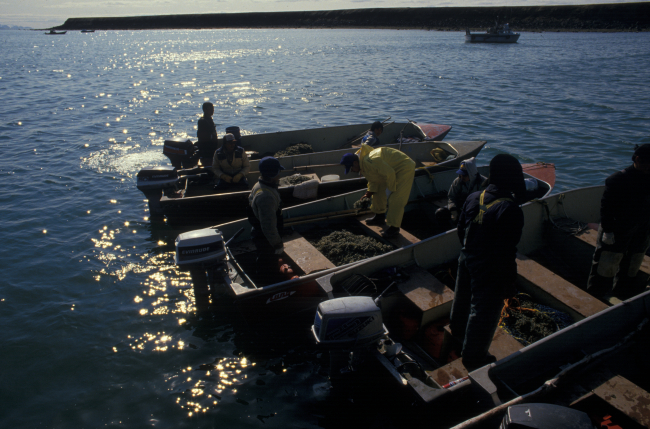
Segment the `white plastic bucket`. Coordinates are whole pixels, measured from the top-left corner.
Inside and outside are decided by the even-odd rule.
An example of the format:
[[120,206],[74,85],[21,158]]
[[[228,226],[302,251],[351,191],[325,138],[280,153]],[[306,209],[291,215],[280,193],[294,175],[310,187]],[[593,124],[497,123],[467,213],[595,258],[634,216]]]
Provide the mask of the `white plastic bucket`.
[[341,178],[340,177],[339,175],[326,175],[321,178],[321,182],[328,182],[337,181]]

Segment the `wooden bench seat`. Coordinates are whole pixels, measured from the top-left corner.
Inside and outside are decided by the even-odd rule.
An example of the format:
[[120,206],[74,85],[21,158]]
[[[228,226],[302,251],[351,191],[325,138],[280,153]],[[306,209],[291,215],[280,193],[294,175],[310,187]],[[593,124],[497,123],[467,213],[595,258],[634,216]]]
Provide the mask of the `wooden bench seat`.
[[449,288],[426,270],[413,264],[404,270],[409,276],[408,280],[398,285],[400,291],[417,309],[421,316],[419,326],[421,327],[432,321],[438,320],[449,316],[454,295],[453,290]]
[[[396,237],[385,239],[398,247],[404,247],[418,242],[421,240],[409,233],[403,229],[400,229],[400,233]],[[388,228],[387,224],[382,226],[369,225],[365,222],[369,219],[375,215],[371,214],[364,214],[366,215],[361,215],[356,218],[359,222],[362,227],[368,232],[377,236],[381,236],[382,231]]]
[[298,232],[294,232],[287,236],[283,237],[285,252],[286,256],[307,275],[315,272],[325,270],[336,266],[330,261],[302,236]]
[[517,255],[518,287],[530,295],[541,304],[549,306],[568,313],[576,322],[606,309],[607,305],[531,259],[519,253]]

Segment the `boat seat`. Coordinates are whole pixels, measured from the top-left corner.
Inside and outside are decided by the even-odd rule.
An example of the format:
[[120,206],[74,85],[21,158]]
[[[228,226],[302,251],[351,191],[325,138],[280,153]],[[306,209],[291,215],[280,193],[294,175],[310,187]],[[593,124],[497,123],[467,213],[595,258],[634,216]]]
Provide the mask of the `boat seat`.
[[[608,413],[607,408],[611,407],[629,418],[643,427],[650,427],[650,393],[620,375],[614,375],[610,374],[611,376],[603,382],[603,380],[599,380],[593,385],[584,385],[582,386],[590,391],[570,404],[571,408],[584,409],[597,409],[604,413]],[[629,426],[621,423],[618,427],[627,427]]]
[[298,267],[303,271],[305,275],[335,267],[335,265],[330,261],[302,236],[298,232],[294,232],[287,236],[283,237],[285,255]]
[[516,260],[518,277],[517,284],[518,288],[532,296],[539,303],[568,313],[575,322],[606,309],[608,306],[581,289],[572,284],[533,260],[518,252]]
[[[520,342],[516,340],[510,335],[500,328],[497,328],[488,352],[500,360],[516,352],[524,347]],[[426,371],[433,379],[437,383],[442,387],[452,381],[461,379],[469,374],[467,370],[462,363],[462,359],[456,359],[437,369],[432,371]],[[442,357],[445,359],[451,348],[452,341],[456,341],[452,336],[448,324],[445,328],[445,338],[443,344],[443,353]]]
[[398,288],[405,298],[417,308],[419,316],[419,328],[433,321],[448,317],[450,312],[454,294],[453,290],[449,288],[426,270],[416,265],[412,265],[403,269],[409,276],[408,280],[399,284]]
[[[385,239],[397,247],[400,248],[419,242],[421,240],[406,231],[402,228],[397,236],[392,238]],[[386,224],[383,226],[369,225],[365,222],[374,215],[372,214],[359,215],[356,219],[362,227],[365,230],[371,234],[376,236],[381,237],[381,231],[387,228]]]

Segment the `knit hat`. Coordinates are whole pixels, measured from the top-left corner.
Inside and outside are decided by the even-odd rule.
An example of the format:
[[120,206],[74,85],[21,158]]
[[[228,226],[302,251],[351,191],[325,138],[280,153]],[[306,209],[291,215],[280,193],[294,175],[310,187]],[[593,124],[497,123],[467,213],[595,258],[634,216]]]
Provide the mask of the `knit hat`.
[[636,145],[635,148],[634,154],[633,154],[632,158],[633,162],[637,156],[641,158],[644,161],[650,161],[650,144],[644,144],[640,146]]
[[274,178],[279,175],[280,171],[285,169],[275,157],[268,156],[261,159],[258,165],[259,170],[261,174],[264,178],[270,179]]
[[496,186],[501,189],[513,192],[518,196],[522,196],[525,189],[525,185],[522,167],[518,160],[512,156],[507,154],[499,154],[492,159],[489,165],[489,176],[487,180],[487,185],[491,184]]

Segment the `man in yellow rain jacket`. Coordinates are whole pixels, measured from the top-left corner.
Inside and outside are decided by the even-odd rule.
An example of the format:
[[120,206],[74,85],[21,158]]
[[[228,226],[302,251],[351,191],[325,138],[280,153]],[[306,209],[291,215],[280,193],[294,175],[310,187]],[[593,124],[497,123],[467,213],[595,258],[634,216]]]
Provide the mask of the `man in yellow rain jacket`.
[[[372,199],[371,210],[375,213],[374,217],[368,220],[366,224],[375,225],[381,225],[388,224],[389,228],[381,234],[386,238],[393,237],[399,234],[405,206],[408,201],[415,173],[415,162],[402,152],[393,148],[383,147],[375,149],[371,145],[363,144],[357,152],[345,154],[341,160],[340,164],[344,165],[346,175],[351,171],[363,174],[368,181],[368,190],[365,196]],[[387,199],[386,190],[390,191],[390,195]]]

